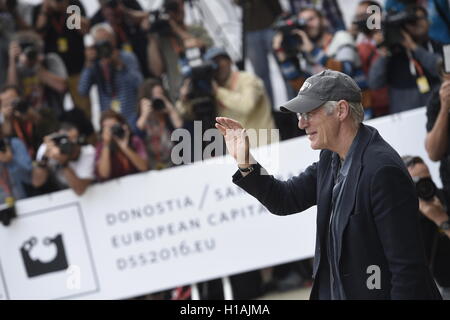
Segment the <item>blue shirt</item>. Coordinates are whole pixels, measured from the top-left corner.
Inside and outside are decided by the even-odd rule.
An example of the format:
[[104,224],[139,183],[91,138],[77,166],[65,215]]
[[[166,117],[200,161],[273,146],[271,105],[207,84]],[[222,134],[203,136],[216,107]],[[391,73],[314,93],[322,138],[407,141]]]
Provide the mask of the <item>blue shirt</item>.
[[137,59],[133,53],[121,51],[120,56],[124,66],[120,71],[111,71],[112,81],[106,81],[103,71],[98,61],[91,67],[86,67],[83,69],[80,77],[78,89],[81,95],[88,96],[91,86],[95,84],[98,90],[101,112],[112,108],[114,111],[117,105],[116,100],[120,105],[120,112],[127,120],[130,125],[133,125],[133,122],[136,118],[136,114],[138,89],[143,79]]
[[[27,196],[23,184],[31,184],[32,161],[23,142],[18,138],[13,137],[9,139],[10,147],[13,154],[13,159],[8,163],[0,163],[0,203],[4,203],[6,197],[13,196],[16,200],[24,198]],[[5,184],[9,185],[12,195],[7,190]],[[5,181],[5,177],[8,181]]]

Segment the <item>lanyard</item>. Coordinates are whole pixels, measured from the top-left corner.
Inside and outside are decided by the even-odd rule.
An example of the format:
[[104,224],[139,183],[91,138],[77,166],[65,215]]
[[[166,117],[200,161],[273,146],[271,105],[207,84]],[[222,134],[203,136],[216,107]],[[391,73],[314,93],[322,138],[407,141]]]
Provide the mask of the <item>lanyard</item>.
[[411,74],[416,77],[420,77],[424,76],[424,72],[422,67],[419,62],[415,59],[413,57],[410,51],[411,50],[406,50],[407,55],[409,60],[409,66]]
[[52,18],[52,23],[57,33],[61,35],[62,34],[64,30],[65,22],[66,19],[65,14],[61,14],[58,22],[58,18],[54,16]]
[[[30,156],[30,157],[34,158],[34,149],[31,142],[29,137],[31,137],[33,133],[33,125],[31,121],[26,121],[25,124],[25,129],[23,130],[16,118],[13,121],[14,130],[19,138],[23,141],[25,141],[27,146],[28,152]],[[25,130],[26,134],[23,134]]]
[[[115,99],[117,96],[117,91],[115,79],[114,74],[114,72],[109,64],[107,65],[100,64],[101,68],[104,78],[108,84],[109,83],[110,83],[112,92],[111,93],[113,99]],[[108,87],[105,87],[106,91],[107,90],[106,88]]]

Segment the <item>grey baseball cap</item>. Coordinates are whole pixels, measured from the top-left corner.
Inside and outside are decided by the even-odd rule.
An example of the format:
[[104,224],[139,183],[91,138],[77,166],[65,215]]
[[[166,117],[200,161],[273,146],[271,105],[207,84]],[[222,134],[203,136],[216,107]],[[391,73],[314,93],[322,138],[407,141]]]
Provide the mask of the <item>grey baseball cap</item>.
[[325,70],[306,79],[297,96],[280,107],[281,112],[286,112],[303,113],[311,111],[319,107],[327,101],[334,101],[345,100],[351,102],[362,102],[361,90],[353,79],[349,76],[341,72],[330,70]]

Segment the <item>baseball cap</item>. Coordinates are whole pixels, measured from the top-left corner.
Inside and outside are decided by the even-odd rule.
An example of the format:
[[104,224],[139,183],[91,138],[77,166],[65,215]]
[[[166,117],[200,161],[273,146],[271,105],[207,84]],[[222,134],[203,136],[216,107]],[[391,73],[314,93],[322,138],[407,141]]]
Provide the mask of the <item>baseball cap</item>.
[[210,61],[219,56],[223,56],[229,58],[231,58],[230,57],[226,50],[222,48],[218,47],[213,47],[209,49],[208,49],[204,56],[204,59]]
[[325,70],[306,79],[297,96],[280,107],[281,112],[286,112],[303,113],[311,111],[319,107],[327,101],[334,101],[345,100],[351,102],[362,102],[361,90],[353,79],[349,76],[341,72],[330,70]]

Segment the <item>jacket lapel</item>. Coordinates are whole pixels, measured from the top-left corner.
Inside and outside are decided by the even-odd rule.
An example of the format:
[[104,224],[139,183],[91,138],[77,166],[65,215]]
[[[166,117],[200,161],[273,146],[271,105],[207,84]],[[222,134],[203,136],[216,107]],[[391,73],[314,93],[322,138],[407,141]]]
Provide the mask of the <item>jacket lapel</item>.
[[372,133],[370,129],[363,125],[361,125],[358,134],[359,141],[355,147],[352,164],[351,164],[343,191],[341,204],[342,204],[340,216],[337,222],[338,224],[338,232],[337,236],[339,245],[337,249],[338,262],[341,256],[342,240],[344,232],[355,204],[356,194],[362,167],[362,157],[366,148],[372,137]]

